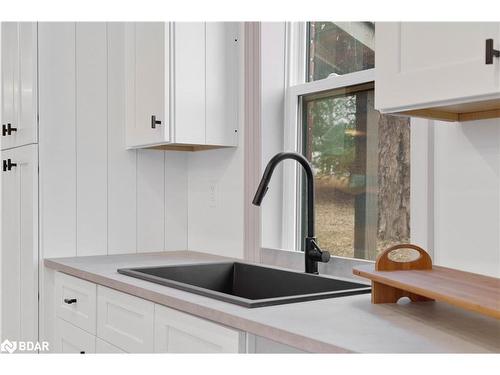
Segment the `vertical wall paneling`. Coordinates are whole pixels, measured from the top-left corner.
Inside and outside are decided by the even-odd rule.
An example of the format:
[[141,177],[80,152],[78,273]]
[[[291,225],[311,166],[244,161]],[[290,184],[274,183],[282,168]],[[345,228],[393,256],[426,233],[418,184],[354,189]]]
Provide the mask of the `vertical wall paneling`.
[[106,23],[96,23],[82,22],[76,24],[76,116],[77,200],[77,255],[103,255],[107,253],[107,50]]
[[433,183],[434,217],[434,264],[499,277],[500,273],[500,241],[499,236],[500,208],[500,160],[499,156],[500,144],[500,120],[493,119],[453,124],[434,122],[434,179]]
[[187,198],[188,185],[187,176],[187,154],[183,152],[178,152],[166,151],[165,154],[165,250],[187,250],[187,204],[188,206]]
[[165,242],[165,205],[164,200],[165,196],[164,177],[165,170],[164,161],[164,153],[156,150],[137,150],[137,161],[137,252],[163,251]]
[[76,256],[76,155],[75,151],[76,135],[75,118],[76,114],[75,79],[75,23],[47,23],[41,22],[39,26],[39,108],[40,144],[39,148],[40,162],[41,251],[44,257]]
[[107,194],[108,214],[108,254],[125,253],[135,253],[137,238],[136,231],[137,221],[136,217],[137,211],[137,197],[136,170],[137,154],[135,150],[125,150],[125,134],[124,127],[126,116],[125,99],[127,83],[125,79],[125,49],[124,40],[125,24],[112,22],[107,24],[108,62],[108,137],[107,141],[108,151],[108,190]]

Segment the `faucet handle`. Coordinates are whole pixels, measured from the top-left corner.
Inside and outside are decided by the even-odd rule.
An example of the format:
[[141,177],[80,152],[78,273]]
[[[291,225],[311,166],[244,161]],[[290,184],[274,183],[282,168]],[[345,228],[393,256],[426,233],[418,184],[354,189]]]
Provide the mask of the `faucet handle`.
[[331,255],[328,251],[321,251],[321,259],[320,261],[324,263],[326,263],[330,261]]
[[331,255],[328,251],[323,251],[316,242],[316,238],[314,237],[307,237],[306,240],[306,244],[307,242],[306,248],[308,253],[308,257],[313,261],[326,263],[330,261]]

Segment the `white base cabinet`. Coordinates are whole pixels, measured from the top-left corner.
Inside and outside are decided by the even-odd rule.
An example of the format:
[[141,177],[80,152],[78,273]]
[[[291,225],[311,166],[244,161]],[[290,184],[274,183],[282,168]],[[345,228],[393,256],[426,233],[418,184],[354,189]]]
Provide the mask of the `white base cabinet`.
[[220,325],[212,322],[159,305],[155,305],[155,331],[154,348],[156,353],[235,353],[244,352],[244,333]]
[[50,346],[52,352],[61,353],[222,353],[246,353],[246,333],[127,294],[68,275],[56,271],[55,275],[54,308],[54,324],[53,341]]
[[136,353],[153,353],[154,317],[154,303],[123,293],[104,287],[98,285],[97,310],[97,336],[127,352]]
[[119,354],[126,353],[126,352],[120,349],[115,346],[110,344],[103,340],[99,338],[96,338],[96,353],[101,354]]
[[126,23],[125,38],[125,71],[127,83],[126,92],[126,144],[128,148],[140,148],[157,147],[168,149],[193,151],[221,147],[236,147],[238,142],[238,117],[241,81],[240,58],[242,46],[240,34],[240,24],[228,22],[204,23],[199,22],[177,23],[139,23]]
[[497,117],[500,112],[500,58],[494,56],[490,64],[486,63],[486,39],[493,39],[493,47],[500,50],[500,22],[376,22],[376,71],[375,108],[384,113],[405,113],[452,121],[464,121],[480,118]]
[[96,349],[96,338],[89,333],[69,323],[62,319],[57,318],[55,326],[54,342],[51,345],[51,351],[58,353],[78,353],[82,354],[95,353]]

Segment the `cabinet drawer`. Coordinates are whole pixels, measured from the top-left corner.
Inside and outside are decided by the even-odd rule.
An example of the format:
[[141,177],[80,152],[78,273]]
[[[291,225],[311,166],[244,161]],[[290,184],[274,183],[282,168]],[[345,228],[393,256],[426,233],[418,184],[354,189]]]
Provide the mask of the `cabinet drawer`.
[[55,284],[56,290],[55,297],[56,305],[55,307],[57,316],[94,335],[96,331],[96,285],[92,283],[58,272],[55,274]]
[[97,336],[127,352],[136,353],[149,353],[153,352],[153,337],[154,303],[123,293],[104,287],[98,285],[97,294]]
[[96,353],[101,354],[114,354],[125,353],[124,351],[120,349],[115,346],[110,344],[103,340],[99,338],[96,338]]
[[228,328],[206,320],[159,305],[155,305],[155,352],[164,353],[236,353],[244,351],[245,334],[236,330]]
[[95,337],[87,332],[59,318],[56,319],[55,340],[53,344],[53,352],[58,353],[79,353],[83,354],[88,353],[95,353]]

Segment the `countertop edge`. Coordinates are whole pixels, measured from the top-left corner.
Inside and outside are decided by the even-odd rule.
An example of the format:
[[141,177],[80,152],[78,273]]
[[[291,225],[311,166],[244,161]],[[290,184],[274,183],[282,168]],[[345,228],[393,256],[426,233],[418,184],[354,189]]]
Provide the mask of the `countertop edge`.
[[123,282],[111,279],[100,275],[62,264],[53,259],[44,259],[44,266],[53,270],[60,272],[106,287],[122,292],[168,307],[224,325],[259,336],[312,353],[354,353],[351,350],[290,332],[282,329],[260,323],[188,301],[175,297],[149,290]]

